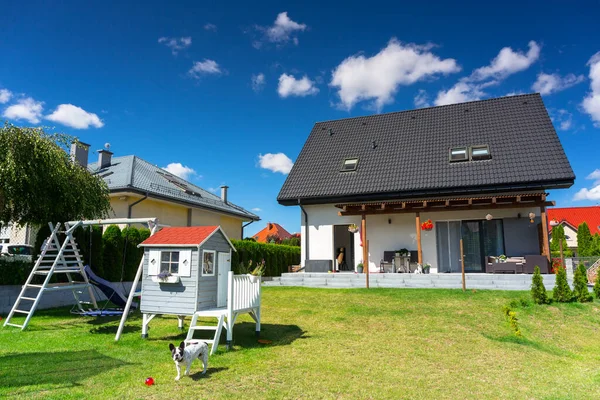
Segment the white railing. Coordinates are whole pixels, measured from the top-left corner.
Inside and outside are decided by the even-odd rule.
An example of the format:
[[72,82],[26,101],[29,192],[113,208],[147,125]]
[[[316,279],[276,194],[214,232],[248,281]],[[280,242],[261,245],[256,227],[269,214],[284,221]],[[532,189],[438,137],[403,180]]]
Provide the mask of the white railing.
[[231,311],[247,310],[253,308],[260,307],[261,287],[261,281],[260,277],[248,275],[234,275],[232,271],[228,273],[228,305]]

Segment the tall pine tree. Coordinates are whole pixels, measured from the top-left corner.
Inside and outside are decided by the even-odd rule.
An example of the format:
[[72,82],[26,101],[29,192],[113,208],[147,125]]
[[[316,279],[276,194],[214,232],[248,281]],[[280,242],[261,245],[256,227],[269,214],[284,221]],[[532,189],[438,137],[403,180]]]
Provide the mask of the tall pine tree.
[[531,291],[533,299],[536,304],[544,304],[548,303],[548,298],[546,289],[543,283],[543,278],[540,272],[540,268],[536,264],[534,271],[532,279]]
[[577,237],[578,249],[577,249],[579,257],[588,257],[592,255],[593,251],[593,239],[588,226],[586,222],[584,222],[578,226]]
[[574,277],[574,285],[573,296],[577,301],[582,302],[587,302],[592,301],[592,297],[588,291],[587,282],[587,270],[584,264],[579,264],[575,272]]
[[567,279],[566,270],[560,265],[556,274],[556,279],[555,286],[553,290],[553,300],[559,302],[570,302],[573,296]]

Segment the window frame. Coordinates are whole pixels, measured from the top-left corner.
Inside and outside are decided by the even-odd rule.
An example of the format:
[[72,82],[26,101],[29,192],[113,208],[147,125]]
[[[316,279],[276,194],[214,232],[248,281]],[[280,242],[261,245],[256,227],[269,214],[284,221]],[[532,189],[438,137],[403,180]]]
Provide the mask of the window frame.
[[[470,146],[469,151],[469,156],[471,161],[475,161],[488,160],[492,158],[491,153],[489,146],[489,145],[485,144],[483,145],[474,145]],[[484,156],[478,155],[480,156],[474,156],[473,152],[478,149],[483,149],[487,150],[487,154]]]
[[[216,262],[216,251],[214,250],[202,250],[201,267],[202,276],[215,276]],[[205,254],[212,254],[213,258],[213,260],[212,273],[206,273],[205,270],[204,266]]]
[[[160,253],[160,258],[159,263],[158,274],[162,273],[163,269],[162,267],[164,262],[162,258],[164,253],[169,253],[169,262],[168,260],[169,267],[168,271],[171,275],[175,276],[179,276],[180,252],[179,250],[161,250]],[[177,253],[177,261],[173,262],[172,259],[173,253]],[[178,265],[177,266],[177,272],[172,272],[172,265],[174,264]]]
[[[359,157],[348,157],[343,160],[340,172],[353,172],[357,170],[358,165],[359,161]],[[346,169],[345,167],[347,162],[352,160],[356,160],[352,169]]]
[[[469,161],[470,159],[470,154],[469,147],[467,146],[455,146],[449,148],[449,155],[448,155],[450,164],[451,163]],[[464,150],[464,158],[458,159],[453,159],[453,151],[457,151],[455,150]]]

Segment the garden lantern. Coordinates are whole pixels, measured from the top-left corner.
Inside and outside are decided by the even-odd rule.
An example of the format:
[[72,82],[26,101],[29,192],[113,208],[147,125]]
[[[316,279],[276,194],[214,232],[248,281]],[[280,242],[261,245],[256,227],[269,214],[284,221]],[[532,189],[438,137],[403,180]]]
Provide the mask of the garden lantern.
[[489,221],[493,219],[493,216],[492,215],[488,213],[485,218]]
[[531,212],[530,212],[528,216],[529,216],[530,222],[530,223],[534,223],[535,213]]

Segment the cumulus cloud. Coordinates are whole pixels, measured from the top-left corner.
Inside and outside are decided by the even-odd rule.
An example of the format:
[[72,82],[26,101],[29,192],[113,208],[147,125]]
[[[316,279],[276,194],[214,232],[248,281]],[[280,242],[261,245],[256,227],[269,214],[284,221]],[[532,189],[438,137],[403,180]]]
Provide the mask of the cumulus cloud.
[[572,119],[573,115],[568,111],[564,109],[559,109],[558,111],[552,112],[552,119],[555,124],[558,130],[565,131],[571,129],[573,123]]
[[574,196],[573,200],[588,200],[595,201],[600,200],[600,169],[596,169],[585,178],[588,180],[594,180],[593,186],[589,189],[585,188],[580,189]]
[[4,104],[8,102],[9,102],[12,97],[12,92],[7,89],[0,89],[0,104]]
[[3,114],[5,118],[16,120],[24,120],[37,125],[41,120],[43,108],[43,102],[37,101],[30,97],[18,99],[17,103],[6,108]]
[[429,107],[430,105],[429,101],[429,97],[426,91],[422,89],[420,89],[414,99],[414,103],[415,107],[420,108]]
[[600,52],[595,53],[587,63],[590,67],[589,77],[591,82],[590,85],[591,92],[585,97],[582,103],[582,106],[585,112],[590,115],[596,127],[600,127]]
[[[254,28],[263,33],[265,41],[282,45],[292,41],[296,46],[298,43],[297,33],[304,31],[308,28],[306,24],[296,22],[290,19],[287,12],[282,12],[278,14],[272,26],[257,26]],[[253,43],[254,47],[258,49],[262,47],[262,40],[258,40]]]
[[257,92],[261,91],[266,83],[265,76],[262,72],[258,74],[253,74],[251,78],[251,83],[252,89],[256,92]]
[[284,73],[279,77],[278,92],[279,96],[283,98],[291,96],[297,96],[302,97],[317,94],[320,90],[315,86],[315,82],[312,81],[306,76],[300,79],[296,79],[293,75],[289,75]]
[[171,163],[162,168],[172,174],[186,180],[197,175],[196,171],[188,166],[185,166],[180,163]]
[[211,31],[216,32],[217,30],[217,26],[214,24],[210,23],[206,23],[204,26],[204,29],[208,31]]
[[400,86],[407,86],[421,80],[442,74],[448,74],[457,72],[461,69],[453,58],[442,59],[431,52],[432,46],[428,45],[406,44],[392,38],[384,49],[370,58],[363,55],[353,55],[342,61],[333,71],[330,86],[338,89],[339,107],[349,110],[357,103],[363,101],[372,101],[374,107],[379,111],[385,104],[392,103],[394,95]]
[[261,208],[255,207],[256,208],[252,208],[251,211],[257,212],[261,212],[262,210]]
[[564,90],[584,81],[585,77],[581,75],[568,74],[563,77],[556,73],[552,74],[540,73],[532,86],[532,90],[536,91],[543,95],[547,95]]
[[259,154],[259,166],[264,169],[267,169],[273,172],[278,172],[287,175],[291,170],[293,166],[292,160],[283,153],[268,153],[264,155]]
[[469,76],[461,78],[454,86],[447,90],[439,91],[435,101],[435,105],[443,105],[478,100],[487,95],[483,90],[490,86],[496,85],[511,75],[525,70],[538,60],[540,51],[540,46],[534,41],[530,41],[527,53],[520,51],[515,51],[509,47],[504,47],[490,63],[489,65],[475,69]]
[[192,68],[188,71],[189,75],[196,79],[200,79],[201,75],[221,74],[222,72],[218,63],[213,60],[208,59],[204,59],[202,62],[198,61],[194,62]]
[[158,43],[163,44],[167,47],[170,48],[173,55],[177,55],[179,51],[183,50],[191,46],[192,42],[191,37],[182,37],[178,38],[170,37],[162,37],[158,39]]
[[52,114],[45,116],[46,119],[77,129],[88,129],[90,126],[100,128],[104,126],[104,124],[100,118],[94,113],[88,112],[81,108],[71,104],[60,104]]

